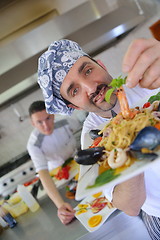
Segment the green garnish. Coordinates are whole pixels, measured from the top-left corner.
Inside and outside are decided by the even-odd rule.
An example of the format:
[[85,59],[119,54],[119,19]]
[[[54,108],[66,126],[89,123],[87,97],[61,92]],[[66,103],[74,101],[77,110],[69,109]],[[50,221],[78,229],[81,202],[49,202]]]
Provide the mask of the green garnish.
[[157,93],[157,94],[150,97],[148,101],[149,102],[152,104],[154,101],[160,101],[160,92]]
[[119,176],[120,176],[120,174],[116,174],[115,176],[115,169],[109,169],[99,175],[96,179],[94,184],[87,187],[87,189],[88,189],[101,186],[106,183],[107,183],[116,178]]
[[116,89],[121,87],[122,85],[126,83],[126,78],[128,77],[122,78],[122,76],[117,77],[119,78],[112,79],[111,83],[107,86],[111,86],[113,88],[111,88],[106,92],[105,97],[105,101],[109,102],[108,103],[110,102],[110,98],[112,94]]
[[62,168],[68,165],[73,159],[74,158],[70,158],[68,159],[63,163]]

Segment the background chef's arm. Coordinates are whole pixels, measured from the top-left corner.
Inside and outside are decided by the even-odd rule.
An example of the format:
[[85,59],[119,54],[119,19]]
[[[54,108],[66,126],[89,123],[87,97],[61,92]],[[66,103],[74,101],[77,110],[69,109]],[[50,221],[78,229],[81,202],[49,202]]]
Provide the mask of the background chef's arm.
[[146,198],[145,185],[144,178],[144,174],[141,174],[128,180],[122,183],[115,186],[113,194],[113,199],[112,201],[115,207],[121,210],[127,214],[128,215],[132,216],[136,216],[138,215],[143,204]]
[[39,176],[43,186],[51,200],[53,201],[57,208],[60,208],[64,203],[64,202],[56,187],[54,182],[51,177],[48,170],[44,169],[46,170],[41,170],[37,173],[39,173]]

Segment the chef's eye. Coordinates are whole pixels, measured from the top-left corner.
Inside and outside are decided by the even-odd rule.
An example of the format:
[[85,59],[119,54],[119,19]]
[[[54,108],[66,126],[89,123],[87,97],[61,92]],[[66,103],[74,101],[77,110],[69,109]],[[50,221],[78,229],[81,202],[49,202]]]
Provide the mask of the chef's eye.
[[90,68],[86,70],[88,71],[85,72],[85,75],[89,75],[91,73],[92,69]]
[[72,93],[73,98],[77,93],[78,91],[78,88],[75,88]]

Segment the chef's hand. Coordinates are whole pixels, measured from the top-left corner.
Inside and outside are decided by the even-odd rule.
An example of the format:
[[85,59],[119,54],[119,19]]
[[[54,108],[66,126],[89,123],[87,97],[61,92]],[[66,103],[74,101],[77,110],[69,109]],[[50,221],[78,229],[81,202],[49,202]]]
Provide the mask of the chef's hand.
[[60,207],[58,209],[58,214],[57,214],[60,220],[63,224],[67,224],[72,221],[72,220],[74,217],[75,212],[69,203],[65,203]]
[[127,81],[127,83],[126,81],[128,87],[134,87],[139,83],[141,87],[147,88],[150,89],[155,89],[159,87],[160,87],[160,42],[155,39],[137,39],[132,42],[127,51],[125,55],[123,60],[122,71],[128,74]]

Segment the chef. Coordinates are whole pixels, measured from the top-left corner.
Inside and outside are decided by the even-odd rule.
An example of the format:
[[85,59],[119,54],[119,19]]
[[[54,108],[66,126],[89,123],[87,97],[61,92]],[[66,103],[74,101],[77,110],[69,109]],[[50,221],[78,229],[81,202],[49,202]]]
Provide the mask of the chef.
[[[62,39],[51,44],[46,52],[42,54],[39,59],[38,72],[38,82],[43,91],[47,112],[51,113],[68,114],[70,115],[74,109],[88,111],[89,113],[85,121],[82,131],[84,132],[88,128],[95,129],[107,119],[111,117],[111,109],[118,113],[120,111],[116,95],[113,93],[109,104],[104,100],[105,94],[109,88],[112,78],[104,65],[100,61],[96,61],[89,56],[82,49],[77,43],[66,39]],[[151,168],[143,173],[111,188],[105,188],[105,196],[112,202],[115,207],[132,216],[137,216],[142,210],[142,218],[152,239],[160,239],[160,185],[156,183],[160,182],[160,163],[157,167]],[[147,95],[154,95],[155,91],[159,92],[160,82],[160,42],[154,39],[138,39],[132,42],[123,60],[123,71],[128,73],[126,88],[128,88],[126,92],[129,96],[130,102],[135,102]],[[150,89],[145,89],[145,87]]]
[[70,204],[64,201],[56,187],[49,173],[49,171],[56,168],[64,163],[66,159],[70,158],[74,154],[76,147],[76,141],[68,124],[58,128],[54,129],[54,114],[48,114],[45,109],[45,105],[44,101],[35,101],[30,105],[29,109],[29,113],[32,125],[33,125],[34,129],[31,134],[28,141],[27,146],[28,151],[30,155],[40,179],[47,193],[50,198],[54,203],[58,209],[58,216],[63,224],[67,224],[73,220],[74,216],[74,211]]

